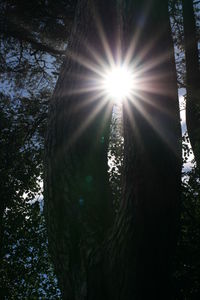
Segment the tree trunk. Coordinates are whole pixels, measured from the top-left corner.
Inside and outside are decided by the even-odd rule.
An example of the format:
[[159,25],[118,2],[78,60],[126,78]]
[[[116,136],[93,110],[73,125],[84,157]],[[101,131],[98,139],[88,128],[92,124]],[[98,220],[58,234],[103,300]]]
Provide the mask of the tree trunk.
[[[90,248],[104,239],[106,230],[112,222],[112,207],[111,195],[107,170],[107,154],[112,104],[105,100],[98,90],[91,90],[96,83],[97,72],[104,67],[98,62],[103,58],[104,64],[108,63],[103,31],[105,28],[105,35],[112,52],[116,47],[117,28],[116,17],[116,0],[80,0],[77,5],[77,9],[74,26],[68,46],[67,56],[62,68],[53,96],[50,102],[48,127],[46,143],[45,167],[46,171],[45,180],[45,205],[48,228],[49,246],[64,299],[70,300],[83,298],[85,293],[85,272],[84,263]],[[87,86],[90,91],[86,91]]]
[[184,34],[185,48],[186,70],[186,87],[187,92],[186,105],[186,122],[189,136],[191,144],[198,167],[200,168],[200,72],[199,65],[198,48],[196,28],[194,11],[193,6],[193,0],[182,0],[183,10],[183,14]]
[[[131,0],[125,2],[123,33],[125,48],[129,47],[130,40],[134,37],[132,58],[138,80],[136,94],[124,104],[124,158],[123,197],[120,209],[110,233],[106,230],[110,223],[110,214],[111,195],[108,183],[107,164],[107,155],[110,113],[105,114],[106,109],[102,109],[81,133],[79,131],[98,106],[99,101],[88,101],[93,93],[75,94],[69,91],[85,86],[92,72],[69,57],[65,61],[50,107],[46,152],[46,206],[49,234],[49,242],[52,255],[62,290],[64,299],[83,299],[82,284],[85,280],[85,270],[82,266],[84,251],[88,246],[87,241],[93,245],[100,245],[90,256],[90,262],[87,269],[87,299],[91,300],[172,299],[172,292],[170,286],[170,278],[171,262],[176,242],[176,234],[180,195],[181,169],[181,139],[175,65],[168,13],[167,1],[153,0]],[[116,38],[118,17],[116,1],[95,1],[95,14],[90,0],[79,1],[73,34],[68,47],[73,57],[81,58],[84,64],[88,59],[94,63],[93,57],[90,51],[94,49],[102,56],[107,57],[99,33],[101,20],[113,54],[117,46]],[[95,236],[95,241],[90,242],[88,237]],[[139,32],[139,37],[136,42],[137,32]],[[106,114],[108,116],[103,126]],[[101,245],[107,232],[107,237]]]
[[133,51],[131,60],[137,82],[134,96],[124,103],[124,164],[123,187],[123,199],[112,232],[106,240],[104,244],[91,261],[89,276],[88,299],[120,300],[173,299],[173,294],[171,284],[171,274],[172,260],[176,244],[177,229],[179,213],[181,178],[181,134],[174,54],[168,12],[168,1],[164,0],[149,1],[145,0],[126,1],[123,32],[125,49],[132,47]]
[[[132,268],[134,268],[135,280],[135,286],[133,290],[136,299],[172,299],[170,276],[174,251],[176,243],[180,198],[181,176],[181,136],[179,111],[174,54],[168,11],[168,1],[164,0],[142,1],[132,1],[132,21],[125,30],[125,38],[130,42],[130,25],[133,29],[135,36],[138,35],[133,55],[133,62],[135,59],[135,73],[139,82],[134,96],[124,104],[124,149],[125,153],[124,180],[124,202],[127,210],[132,211],[132,228],[133,233],[132,244],[134,256]],[[129,285],[131,286],[131,279]]]

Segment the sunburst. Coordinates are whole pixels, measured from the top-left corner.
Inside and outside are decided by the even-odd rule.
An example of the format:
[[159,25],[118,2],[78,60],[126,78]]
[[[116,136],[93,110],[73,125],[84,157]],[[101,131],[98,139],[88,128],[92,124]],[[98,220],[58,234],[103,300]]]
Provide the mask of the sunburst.
[[[74,134],[74,139],[76,139],[82,134],[101,111],[104,110],[106,119],[111,110],[110,108],[112,104],[123,104],[125,110],[131,123],[134,123],[131,113],[132,107],[145,117],[157,133],[163,136],[162,132],[153,119],[151,112],[145,109],[146,105],[154,107],[157,110],[161,110],[163,114],[167,114],[166,107],[160,106],[154,101],[153,97],[149,97],[150,94],[167,94],[171,92],[159,84],[162,78],[165,83],[166,74],[155,72],[158,66],[163,64],[169,55],[167,51],[159,56],[147,59],[148,53],[152,51],[157,39],[161,33],[155,35],[154,39],[136,55],[136,47],[142,30],[138,28],[130,42],[130,45],[122,58],[122,50],[120,47],[120,42],[116,43],[118,49],[114,49],[115,55],[114,55],[100,19],[96,17],[96,24],[101,52],[97,51],[94,46],[86,42],[82,47],[86,49],[87,57],[82,56],[80,53],[69,53],[70,59],[74,60],[83,67],[86,71],[75,75],[81,84],[73,90],[68,91],[68,93],[77,94],[78,98],[82,94],[84,94],[82,104],[77,105],[77,110],[81,109],[86,106],[90,106],[92,102],[96,102],[91,111],[84,124],[80,124],[80,128]],[[134,130],[137,130],[133,124]],[[149,14],[147,9],[146,14]],[[107,114],[105,108],[107,108]]]
[[133,91],[134,87],[134,77],[132,72],[125,66],[117,65],[105,71],[105,74],[103,80],[102,88],[111,100],[113,100],[117,102],[122,102],[124,98],[130,97]]

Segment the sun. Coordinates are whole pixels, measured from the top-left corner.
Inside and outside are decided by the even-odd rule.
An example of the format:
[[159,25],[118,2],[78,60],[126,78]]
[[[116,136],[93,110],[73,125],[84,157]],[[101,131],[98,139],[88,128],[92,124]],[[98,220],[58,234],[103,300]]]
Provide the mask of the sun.
[[103,85],[105,92],[109,97],[111,100],[119,102],[123,101],[126,98],[130,96],[133,90],[133,85],[134,87],[133,80],[133,75],[132,73],[127,67],[123,66],[115,66],[110,69],[105,73]]

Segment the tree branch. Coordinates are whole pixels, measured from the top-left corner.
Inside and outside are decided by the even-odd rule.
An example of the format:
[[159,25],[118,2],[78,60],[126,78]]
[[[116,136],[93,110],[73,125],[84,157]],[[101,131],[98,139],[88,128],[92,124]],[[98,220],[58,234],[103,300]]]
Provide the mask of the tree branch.
[[200,2],[200,0],[199,1],[195,1],[194,0],[193,5],[199,4]]
[[41,51],[46,52],[52,55],[61,55],[65,54],[65,51],[64,50],[60,50],[53,47],[44,43],[42,43],[38,41],[31,35],[29,31],[21,27],[17,27],[13,28],[13,26],[11,26],[7,25],[6,28],[1,27],[0,34],[1,34],[5,37],[12,37],[19,40],[20,41],[26,42],[30,44],[31,44],[32,48],[38,51]]

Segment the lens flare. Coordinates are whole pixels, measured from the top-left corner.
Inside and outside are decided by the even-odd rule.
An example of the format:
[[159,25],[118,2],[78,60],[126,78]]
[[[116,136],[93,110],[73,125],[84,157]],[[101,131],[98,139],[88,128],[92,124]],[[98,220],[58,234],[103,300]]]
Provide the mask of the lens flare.
[[128,68],[127,68],[123,66],[116,66],[107,71],[104,77],[104,82],[103,87],[105,91],[105,92],[112,100],[120,102],[125,98],[130,96],[133,90],[133,85],[134,87],[133,80],[133,75]]

